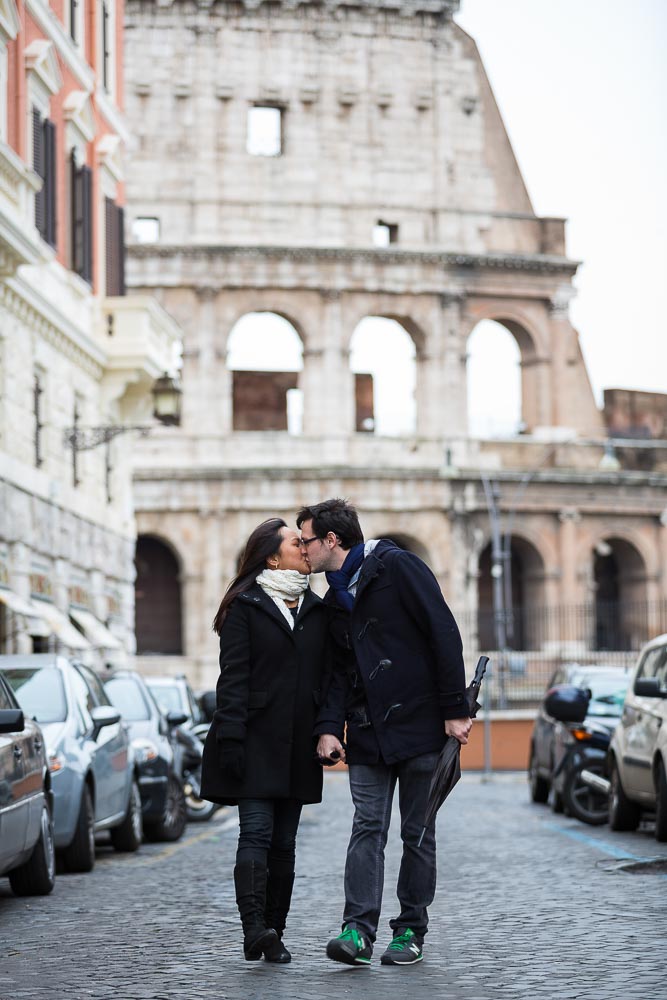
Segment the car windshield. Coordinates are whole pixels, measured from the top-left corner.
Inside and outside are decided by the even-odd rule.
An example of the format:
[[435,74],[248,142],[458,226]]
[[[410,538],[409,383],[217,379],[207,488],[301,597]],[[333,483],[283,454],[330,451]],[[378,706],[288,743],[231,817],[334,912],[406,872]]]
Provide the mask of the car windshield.
[[107,694],[111,702],[120,712],[123,718],[128,721],[147,721],[150,717],[149,706],[139,684],[130,678],[110,678],[104,685]]
[[581,686],[588,686],[592,693],[587,715],[595,716],[620,717],[630,677],[613,675],[601,677],[589,677]]
[[176,685],[152,684],[147,680],[147,684],[152,695],[161,710],[165,715],[169,712],[187,713],[190,716],[189,707],[182,697],[180,688]]
[[67,705],[63,681],[60,671],[52,667],[40,668],[12,668],[4,670],[4,675],[13,690],[20,705],[24,712],[41,724],[64,722],[67,717]]

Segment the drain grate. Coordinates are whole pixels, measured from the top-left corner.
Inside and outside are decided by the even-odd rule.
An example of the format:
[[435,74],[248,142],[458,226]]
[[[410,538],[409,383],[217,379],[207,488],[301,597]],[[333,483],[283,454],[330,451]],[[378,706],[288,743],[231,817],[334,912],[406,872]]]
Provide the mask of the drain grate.
[[596,867],[604,871],[611,872],[624,872],[632,874],[646,874],[667,875],[667,857],[662,857],[653,859],[639,860],[629,858],[611,859],[607,859],[597,862]]

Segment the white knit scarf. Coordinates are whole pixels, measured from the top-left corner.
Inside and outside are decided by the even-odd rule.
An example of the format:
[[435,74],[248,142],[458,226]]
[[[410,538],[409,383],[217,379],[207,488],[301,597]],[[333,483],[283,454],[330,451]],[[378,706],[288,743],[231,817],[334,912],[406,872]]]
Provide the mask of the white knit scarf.
[[308,588],[309,577],[295,570],[266,570],[258,575],[256,582],[275,603],[293,630],[295,622],[293,615],[284,601],[298,599],[298,607],[297,614],[301,607],[306,589]]

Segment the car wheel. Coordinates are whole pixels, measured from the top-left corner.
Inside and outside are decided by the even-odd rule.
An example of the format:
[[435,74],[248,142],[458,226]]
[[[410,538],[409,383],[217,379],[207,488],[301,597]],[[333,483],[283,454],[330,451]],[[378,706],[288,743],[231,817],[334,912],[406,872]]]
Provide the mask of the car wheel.
[[567,776],[563,790],[563,800],[565,808],[570,815],[581,821],[590,825],[601,825],[607,822],[609,814],[609,796],[603,792],[597,791],[583,782],[581,776],[582,770],[587,770],[601,777],[605,777],[603,761],[583,758],[572,770]]
[[75,834],[71,843],[62,853],[65,869],[71,872],[87,872],[93,869],[95,861],[94,818],[93,803],[90,788],[86,785],[83,792]]
[[143,825],[141,795],[137,782],[133,778],[126,814],[121,824],[110,831],[112,845],[116,851],[132,852],[137,851],[143,841]]
[[187,821],[195,822],[204,822],[209,820],[220,807],[220,806],[200,797],[197,792],[199,786],[200,774],[196,775],[197,781],[197,789],[195,787],[195,783],[190,781],[187,776],[184,788],[186,800]]
[[614,760],[611,764],[609,807],[609,824],[611,829],[615,831],[629,831],[636,830],[640,820],[640,810],[636,803],[632,802],[626,795],[621,782],[617,764]]
[[534,750],[531,748],[528,777],[529,779],[530,795],[532,802],[542,804],[548,802],[550,787],[550,783],[538,773]]
[[174,774],[169,775],[165,805],[162,817],[158,822],[145,825],[145,831],[148,839],[163,841],[175,841],[181,838],[184,831],[187,819],[185,794],[182,783]]
[[55,883],[55,849],[52,817],[46,802],[43,806],[40,822],[40,836],[28,861],[8,874],[11,887],[14,893],[19,896],[47,895],[53,890]]
[[657,770],[656,789],[657,796],[656,801],[656,812],[655,835],[657,841],[662,842],[667,842],[667,777],[664,763],[659,761]]

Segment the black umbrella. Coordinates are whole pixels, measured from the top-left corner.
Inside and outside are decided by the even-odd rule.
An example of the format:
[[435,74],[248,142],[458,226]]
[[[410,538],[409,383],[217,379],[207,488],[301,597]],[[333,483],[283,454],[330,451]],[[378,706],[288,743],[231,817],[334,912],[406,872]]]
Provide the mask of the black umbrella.
[[[449,736],[446,740],[433,772],[429,792],[427,807],[424,820],[424,826],[417,846],[421,846],[427,827],[434,821],[437,812],[461,776],[460,759],[460,751],[461,745],[455,737]],[[489,659],[485,656],[480,656],[473,679],[466,690],[466,700],[469,716],[474,719],[481,706],[477,701],[481,684]]]

